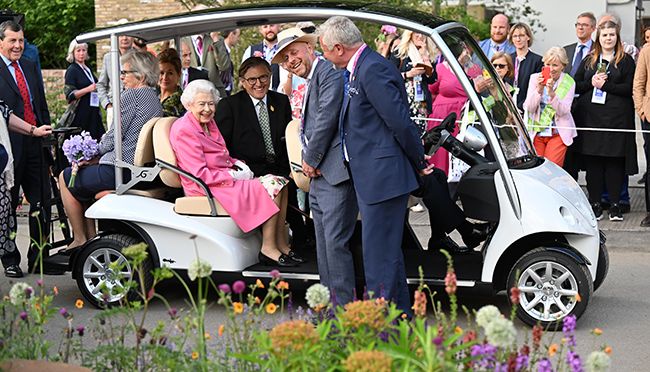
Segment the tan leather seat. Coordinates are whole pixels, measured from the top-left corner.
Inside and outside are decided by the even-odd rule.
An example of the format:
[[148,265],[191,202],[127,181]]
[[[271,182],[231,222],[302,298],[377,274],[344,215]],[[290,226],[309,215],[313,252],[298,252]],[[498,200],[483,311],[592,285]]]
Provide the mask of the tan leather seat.
[[[153,144],[155,152],[155,157],[168,163],[177,166],[176,156],[171,145],[169,138],[171,127],[177,118],[162,118],[156,124],[153,130]],[[174,209],[176,213],[191,215],[202,215],[209,216],[211,211],[208,198],[204,196],[177,197]],[[176,188],[182,188],[180,177],[177,173],[167,169],[162,169],[159,176],[165,185]],[[219,216],[228,216],[228,214],[222,206],[213,198]]]

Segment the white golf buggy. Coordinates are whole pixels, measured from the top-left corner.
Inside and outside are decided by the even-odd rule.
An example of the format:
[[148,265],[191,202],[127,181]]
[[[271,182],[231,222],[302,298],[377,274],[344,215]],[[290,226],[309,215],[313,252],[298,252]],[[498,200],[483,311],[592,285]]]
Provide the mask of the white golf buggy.
[[[390,24],[430,36],[461,83],[469,99],[469,108],[460,121],[466,124],[464,144],[443,131],[440,141],[433,147],[443,146],[470,166],[459,181],[457,194],[467,217],[490,223],[489,236],[477,250],[454,257],[458,286],[481,288],[494,293],[516,286],[520,289],[518,315],[525,323],[555,327],[569,314],[580,316],[585,310],[594,292],[604,280],[608,269],[608,254],[594,215],[579,185],[559,167],[537,156],[516,108],[486,57],[464,25],[420,13],[377,4],[302,3],[294,4],[264,4],[251,7],[210,9],[91,31],[77,36],[79,43],[111,38],[112,81],[119,81],[117,36],[128,35],[152,42],[174,39],[178,45],[180,36],[273,23],[285,23],[309,20],[322,21],[337,14],[358,21]],[[120,109],[118,84],[113,84],[117,167],[131,171],[131,181],[123,184],[121,172],[116,172],[117,191],[100,197],[88,210],[86,216],[97,220],[100,233],[71,255],[69,267],[85,299],[97,306],[103,301],[118,302],[121,295],[111,292],[133,274],[128,264],[122,273],[111,272],[110,262],[126,262],[120,249],[144,241],[149,249],[148,269],[165,265],[176,270],[186,270],[197,254],[210,262],[215,272],[241,273],[243,277],[266,277],[273,268],[259,264],[257,258],[261,243],[260,231],[243,233],[221,207],[201,181],[177,168],[169,140],[169,130],[175,118],[157,118],[150,121],[141,131],[134,165],[121,161]],[[409,284],[419,283],[418,266],[423,267],[425,283],[443,286],[446,269],[444,258],[438,250],[422,248],[407,220],[403,248]],[[315,256],[313,252],[310,262],[294,268],[283,268],[283,278],[317,281],[318,275]],[[208,197],[184,197],[180,188],[179,173],[202,185]],[[476,92],[480,80],[490,78],[495,84],[488,91]],[[141,185],[162,182],[160,187],[144,190]],[[357,262],[361,251],[357,235],[355,251]],[[455,119],[449,118],[444,126]]]

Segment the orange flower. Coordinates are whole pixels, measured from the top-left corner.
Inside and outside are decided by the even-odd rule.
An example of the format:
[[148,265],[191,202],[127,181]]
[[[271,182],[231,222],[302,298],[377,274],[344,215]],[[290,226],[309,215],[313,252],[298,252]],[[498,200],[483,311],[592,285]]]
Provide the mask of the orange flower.
[[256,296],[254,300],[255,305],[256,304],[260,304],[261,302],[260,298]]
[[604,350],[605,353],[609,355],[611,355],[612,351],[612,348],[610,346],[606,346]]
[[463,333],[463,329],[461,327],[457,326],[456,326],[454,330],[454,333],[459,335]]
[[244,307],[242,303],[240,302],[233,302],[233,310],[235,314],[239,314],[243,312]]
[[300,320],[294,320],[278,324],[268,333],[273,347],[271,352],[277,356],[283,358],[293,353],[299,353],[313,345],[319,341],[319,337],[314,326],[310,323]]
[[549,356],[552,357],[557,353],[558,349],[558,345],[554,343],[549,346],[548,351]]
[[218,336],[221,337],[223,335],[225,327],[222,323],[218,328]]
[[205,340],[209,340],[211,339],[211,335],[207,332],[204,333],[204,338]]
[[58,295],[59,291],[57,287],[55,285],[53,288],[53,292],[55,296]]
[[581,302],[581,297],[579,293],[578,292],[575,296],[575,301],[577,302]]
[[602,329],[598,328],[594,328],[592,331],[593,334],[598,336],[602,335],[603,331]]
[[198,359],[199,355],[200,354],[196,351],[193,351],[191,355],[191,358],[194,360]]
[[84,304],[83,300],[79,299],[77,299],[75,303],[75,307],[78,309],[82,309],[84,305]]
[[265,288],[265,287],[261,280],[259,279],[256,280],[256,286],[259,288],[263,288],[261,289]]
[[347,359],[342,362],[346,372],[355,371],[376,371],[381,372],[385,371],[387,372],[392,370],[392,358],[383,352],[374,350],[370,351],[356,351],[349,355]]
[[288,290],[289,288],[289,284],[285,281],[280,281],[276,284],[276,288],[280,290]]
[[273,314],[277,310],[277,306],[275,304],[271,303],[269,303],[268,305],[267,303],[265,310],[267,314]]
[[416,290],[414,294],[414,303],[412,307],[413,311],[414,309],[414,314],[418,317],[425,317],[426,315],[427,300],[426,296],[424,292],[419,290]]

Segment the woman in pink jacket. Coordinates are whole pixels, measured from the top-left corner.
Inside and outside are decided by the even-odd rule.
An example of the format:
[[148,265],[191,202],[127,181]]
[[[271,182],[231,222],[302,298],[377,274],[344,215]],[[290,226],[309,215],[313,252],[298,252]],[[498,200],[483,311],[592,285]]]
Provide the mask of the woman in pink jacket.
[[575,83],[572,77],[562,71],[568,63],[567,55],[563,48],[557,47],[552,47],[543,56],[544,68],[551,70],[547,79],[543,73],[531,74],[526,99],[523,105],[524,109],[528,111],[528,121],[527,126],[535,148],[538,155],[547,158],[562,168],[567,148],[573,143],[573,138],[577,136],[575,125],[571,112],[571,106],[573,101],[575,89]]
[[[243,231],[248,232],[261,225],[263,241],[259,256],[260,262],[271,265],[286,266],[293,266],[303,261],[298,255],[291,251],[284,236],[284,226],[287,204],[287,179],[269,174],[255,179],[253,173],[245,163],[230,156],[224,140],[214,120],[215,109],[219,96],[213,84],[206,80],[196,80],[188,84],[181,97],[181,101],[187,110],[186,114],[175,122],[170,132],[170,142],[176,154],[178,166],[204,181],[213,195]],[[199,196],[204,194],[198,185],[189,179],[181,177],[183,188],[186,196]]]

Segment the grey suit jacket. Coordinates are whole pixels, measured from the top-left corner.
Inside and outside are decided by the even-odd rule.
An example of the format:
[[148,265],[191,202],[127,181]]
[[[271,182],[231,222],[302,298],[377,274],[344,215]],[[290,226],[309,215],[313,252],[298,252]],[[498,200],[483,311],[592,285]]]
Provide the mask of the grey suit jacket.
[[190,66],[197,68],[201,68],[207,71],[209,79],[215,86],[222,98],[227,96],[224,85],[222,82],[218,62],[219,58],[218,53],[217,43],[213,42],[211,36],[208,34],[203,34],[203,48],[200,60],[197,56],[196,50],[190,37],[185,37],[184,40],[190,48],[191,54],[191,59]]
[[322,176],[330,185],[336,185],[349,179],[349,174],[343,162],[340,137],[338,133],[338,121],[343,99],[344,85],[342,72],[334,69],[332,63],[324,59],[319,59],[309,85],[303,117],[304,133],[307,144],[302,153],[303,160],[311,166],[320,169]]

